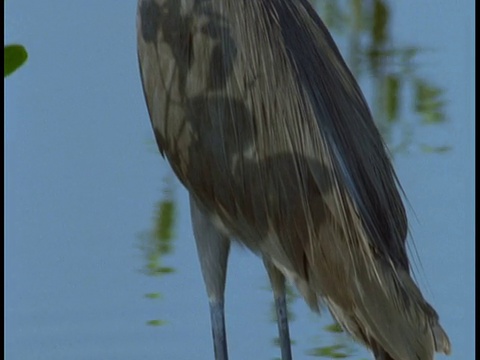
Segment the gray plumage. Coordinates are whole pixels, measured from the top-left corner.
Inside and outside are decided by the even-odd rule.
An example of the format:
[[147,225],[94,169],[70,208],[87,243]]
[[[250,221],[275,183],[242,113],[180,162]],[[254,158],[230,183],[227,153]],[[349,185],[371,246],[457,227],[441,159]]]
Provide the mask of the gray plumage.
[[[436,312],[425,300],[409,274],[409,263],[406,251],[407,221],[396,176],[384,145],[359,87],[343,60],[327,29],[306,0],[140,0],[138,10],[138,53],[143,87],[152,124],[160,151],[166,156],[175,173],[191,194],[192,216],[197,238],[208,233],[217,240],[197,242],[209,296],[223,301],[226,263],[229,239],[235,238],[265,259],[270,274],[278,272],[279,279],[271,283],[282,293],[283,274],[293,280],[311,308],[317,310],[320,302],[324,301],[338,322],[356,339],[372,349],[377,359],[431,360],[436,352],[450,353],[450,343],[438,320]],[[207,253],[202,263],[202,250]]]

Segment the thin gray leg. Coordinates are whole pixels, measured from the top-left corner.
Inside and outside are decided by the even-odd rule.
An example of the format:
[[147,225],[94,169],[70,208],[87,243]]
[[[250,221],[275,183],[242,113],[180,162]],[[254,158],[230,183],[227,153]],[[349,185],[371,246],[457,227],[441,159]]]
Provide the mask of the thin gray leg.
[[289,329],[288,320],[286,300],[285,292],[284,294],[275,297],[275,301],[277,317],[277,321],[280,341],[282,360],[292,360],[291,346],[290,341]]
[[292,360],[291,344],[289,330],[287,307],[286,299],[285,278],[281,272],[268,260],[264,258],[264,264],[270,279],[274,295],[275,304],[279,336],[282,360]]
[[220,360],[227,360],[228,356],[227,343],[225,327],[224,310],[224,303],[219,301],[214,302],[210,301],[210,310],[212,329],[212,334],[214,346],[215,359]]
[[227,264],[230,245],[230,240],[213,225],[208,214],[194,198],[190,195],[190,202],[192,222],[195,239],[202,272],[209,300],[214,350],[216,360],[228,360],[227,342],[226,335],[224,315],[224,295]]

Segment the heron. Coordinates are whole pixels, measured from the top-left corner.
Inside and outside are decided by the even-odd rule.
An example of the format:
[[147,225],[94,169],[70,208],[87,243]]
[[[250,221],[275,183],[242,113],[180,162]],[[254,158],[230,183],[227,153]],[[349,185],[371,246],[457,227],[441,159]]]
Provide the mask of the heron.
[[408,224],[400,186],[387,149],[356,80],[348,68],[327,28],[307,0],[139,0],[137,10],[137,50],[142,84],[149,115],[159,150],[189,193],[192,226],[209,303],[215,360],[226,360],[228,356],[224,309],[224,295],[229,248],[233,241],[240,243],[263,259],[274,293],[282,360],[292,359],[285,295],[285,281],[292,282],[311,309],[317,312],[324,304],[347,333],[371,350],[376,360],[432,360],[437,352],[450,354],[450,342],[435,310],[425,299],[412,277],[406,243]]

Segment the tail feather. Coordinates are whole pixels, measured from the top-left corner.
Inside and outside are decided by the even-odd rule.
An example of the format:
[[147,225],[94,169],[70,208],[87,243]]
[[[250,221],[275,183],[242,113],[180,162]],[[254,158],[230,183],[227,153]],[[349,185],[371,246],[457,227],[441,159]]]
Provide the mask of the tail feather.
[[432,332],[435,342],[435,351],[441,353],[448,355],[451,353],[451,345],[448,336],[441,326],[437,323],[432,326]]
[[[362,256],[361,250],[341,240],[335,228],[328,226],[322,226],[321,236],[323,240],[312,243],[307,254],[309,265],[309,284],[316,293],[326,301],[332,314],[347,332],[373,350],[378,359],[411,360],[434,360],[434,352],[450,353],[451,349],[448,337],[439,323],[438,315],[423,297],[419,289],[406,269],[399,269],[389,262],[376,258],[373,265],[369,258]],[[372,276],[372,267],[376,268],[376,276]]]
[[357,271],[357,277],[352,287],[355,304],[350,311],[336,305],[334,299],[329,299],[331,311],[340,323],[355,337],[374,350],[379,347],[379,353],[387,353],[376,358],[390,359],[385,354],[396,360],[432,360],[435,352],[450,353],[450,342],[445,332],[439,324],[438,315],[422,296],[418,288],[408,274],[401,269],[401,276],[398,276],[386,265],[381,273],[381,283],[370,277],[366,276],[366,272]]

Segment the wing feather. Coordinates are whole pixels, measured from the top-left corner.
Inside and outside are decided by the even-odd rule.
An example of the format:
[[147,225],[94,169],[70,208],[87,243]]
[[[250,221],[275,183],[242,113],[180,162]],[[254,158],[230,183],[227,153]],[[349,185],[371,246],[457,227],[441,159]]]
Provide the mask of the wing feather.
[[[400,350],[408,341],[417,357],[424,350],[426,355],[418,358],[428,359],[433,346],[449,350],[448,339],[438,323],[438,316],[423,298],[410,276],[405,244],[407,221],[397,179],[384,144],[357,83],[345,64],[328,31],[306,0],[183,0],[140,0],[137,22],[138,52],[143,87],[152,124],[159,147],[186,188],[244,244],[270,261],[287,275],[291,275],[311,303],[311,293],[326,300],[338,320],[358,338],[375,350],[376,345],[399,358],[411,358]],[[404,333],[418,334],[424,345],[411,337],[399,338]],[[393,321],[399,334],[385,335]]]

